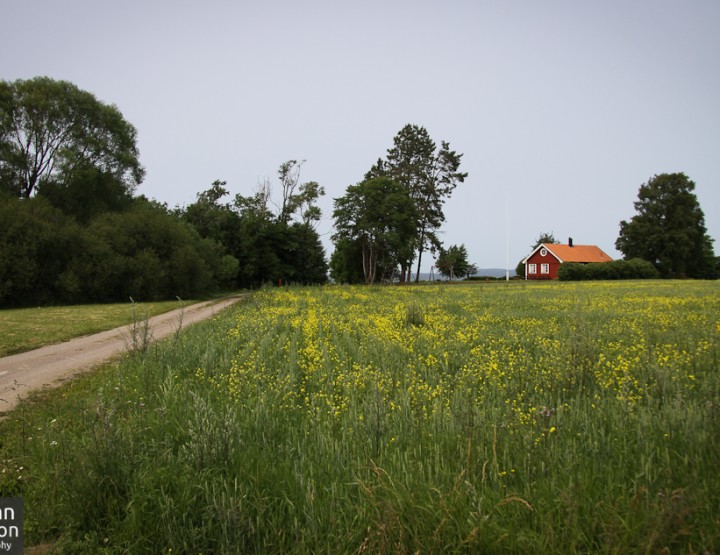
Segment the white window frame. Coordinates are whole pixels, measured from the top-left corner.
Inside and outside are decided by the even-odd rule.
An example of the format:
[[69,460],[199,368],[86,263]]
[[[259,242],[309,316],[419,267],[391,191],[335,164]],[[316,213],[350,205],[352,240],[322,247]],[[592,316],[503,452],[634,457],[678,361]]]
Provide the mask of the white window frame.
[[547,250],[544,248],[543,247],[540,251],[540,255],[544,257],[545,256],[547,255]]
[[541,274],[549,274],[550,272],[550,265],[546,263],[542,263],[544,264],[541,264]]
[[537,264],[531,263],[529,264],[528,265],[528,274],[537,274]]

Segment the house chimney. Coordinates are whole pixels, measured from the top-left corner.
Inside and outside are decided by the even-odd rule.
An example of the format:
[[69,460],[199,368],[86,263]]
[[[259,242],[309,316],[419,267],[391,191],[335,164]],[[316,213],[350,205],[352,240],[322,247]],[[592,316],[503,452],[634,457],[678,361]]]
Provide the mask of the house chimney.
[[571,236],[568,240],[568,245],[569,247],[573,247],[573,240]]

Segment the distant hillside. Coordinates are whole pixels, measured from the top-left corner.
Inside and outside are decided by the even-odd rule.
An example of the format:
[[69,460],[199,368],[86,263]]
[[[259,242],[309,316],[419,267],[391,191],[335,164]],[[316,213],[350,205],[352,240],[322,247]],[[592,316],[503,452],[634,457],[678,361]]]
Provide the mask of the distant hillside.
[[[506,273],[506,269],[498,268],[484,268],[478,270],[477,277],[491,277],[496,278],[505,277]],[[430,273],[420,273],[420,281],[428,281],[432,279],[439,280],[447,279],[440,274],[436,272],[432,277]],[[511,279],[515,274],[515,270],[511,268],[510,273]]]

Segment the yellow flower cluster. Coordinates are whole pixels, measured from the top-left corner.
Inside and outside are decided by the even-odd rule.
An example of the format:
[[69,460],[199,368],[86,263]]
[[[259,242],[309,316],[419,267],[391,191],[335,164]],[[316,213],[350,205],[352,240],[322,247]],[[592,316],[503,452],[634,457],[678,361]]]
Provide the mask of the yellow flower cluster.
[[311,418],[330,425],[341,420],[344,428],[377,426],[379,421],[395,418],[407,424],[456,418],[463,407],[481,405],[489,398],[502,400],[506,430],[531,429],[539,440],[561,432],[555,409],[568,410],[579,399],[611,399],[632,407],[663,387],[690,388],[717,364],[720,347],[720,297],[716,284],[696,282],[637,282],[577,284],[502,284],[457,286],[284,288],[256,292],[251,303],[237,311],[235,324],[226,336],[238,353],[226,372],[196,371],[196,379],[209,383],[251,411],[264,404],[284,409],[290,417]]

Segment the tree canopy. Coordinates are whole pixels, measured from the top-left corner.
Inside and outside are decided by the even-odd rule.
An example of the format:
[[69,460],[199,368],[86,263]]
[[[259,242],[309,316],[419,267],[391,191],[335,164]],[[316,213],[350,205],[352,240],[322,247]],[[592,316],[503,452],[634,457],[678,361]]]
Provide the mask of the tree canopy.
[[71,83],[40,77],[26,81],[0,82],[0,306],[128,300],[150,300],[204,295],[219,288],[252,287],[268,282],[323,283],[327,278],[327,265],[322,245],[314,226],[321,216],[316,200],[325,193],[317,182],[300,183],[299,176],[302,163],[291,159],[280,166],[281,200],[273,202],[271,183],[265,182],[254,195],[223,201],[229,194],[226,182],[217,180],[188,207],[170,210],[163,204],[134,194],[144,172],[139,163],[135,128],[125,121],[116,107],[106,105]]
[[560,243],[555,239],[553,232],[542,232],[538,237],[535,242],[530,248],[531,252],[540,245],[543,244],[556,244]]
[[455,278],[464,278],[469,276],[476,270],[474,266],[469,263],[467,250],[464,244],[460,245],[452,245],[446,249],[441,248],[435,265],[440,273],[452,281]]
[[[332,237],[336,244],[336,253],[357,244],[356,252],[360,253],[363,275],[365,283],[375,283],[378,267],[391,269],[397,266],[398,261],[405,260],[410,256],[417,218],[416,208],[405,187],[386,177],[376,177],[348,187],[344,196],[334,200],[334,216],[336,232]],[[353,275],[352,270],[341,271],[337,257],[333,265],[335,272],[345,275]],[[347,257],[347,252],[336,255],[351,264],[353,260]]]
[[143,180],[144,172],[139,160],[135,128],[125,120],[116,106],[104,104],[93,95],[66,81],[57,81],[44,76],[26,80],[0,81],[0,188],[16,196],[28,198],[49,182],[63,185],[71,181],[77,172],[92,168],[115,179],[130,192]]
[[299,184],[299,170],[302,163],[291,159],[280,165],[278,172],[281,188],[281,197],[279,201],[273,198],[272,183],[267,179],[260,184],[254,194],[248,196],[236,195],[232,201],[224,203],[220,200],[229,194],[224,181],[215,181],[207,191],[198,194],[197,201],[181,211],[181,216],[195,227],[203,237],[212,238],[225,248],[226,253],[236,258],[240,264],[236,278],[238,286],[247,287],[258,286],[268,282],[305,283],[324,283],[327,279],[327,264],[323,247],[313,225],[320,219],[321,213],[315,202],[325,191],[315,182]]
[[51,303],[101,302],[125,300],[132,296],[135,300],[155,300],[179,297],[185,298],[206,293],[226,281],[229,273],[237,272],[237,261],[224,256],[222,249],[215,241],[201,238],[193,227],[181,221],[157,203],[138,197],[124,211],[104,211],[86,223],[80,223],[71,215],[54,206],[43,195],[27,199],[7,197],[0,204],[0,305],[24,306]]
[[621,221],[616,247],[627,259],[640,258],[651,262],[663,277],[683,277],[704,278],[713,276],[715,263],[711,237],[707,233],[702,210],[694,192],[695,183],[683,173],[658,174],[640,187],[638,198],[634,203],[637,214],[628,221]]
[[394,146],[387,150],[387,160],[379,159],[366,175],[366,179],[385,176],[390,178],[405,188],[415,207],[415,231],[411,241],[412,248],[407,258],[399,261],[401,268],[401,282],[410,274],[413,259],[417,260],[416,282],[419,278],[422,256],[426,249],[437,250],[441,245],[437,233],[445,219],[443,208],[444,203],[450,196],[458,183],[463,183],[468,174],[459,171],[462,155],[451,150],[448,142],[442,141],[439,150],[424,127],[408,124],[400,130],[393,140]]

